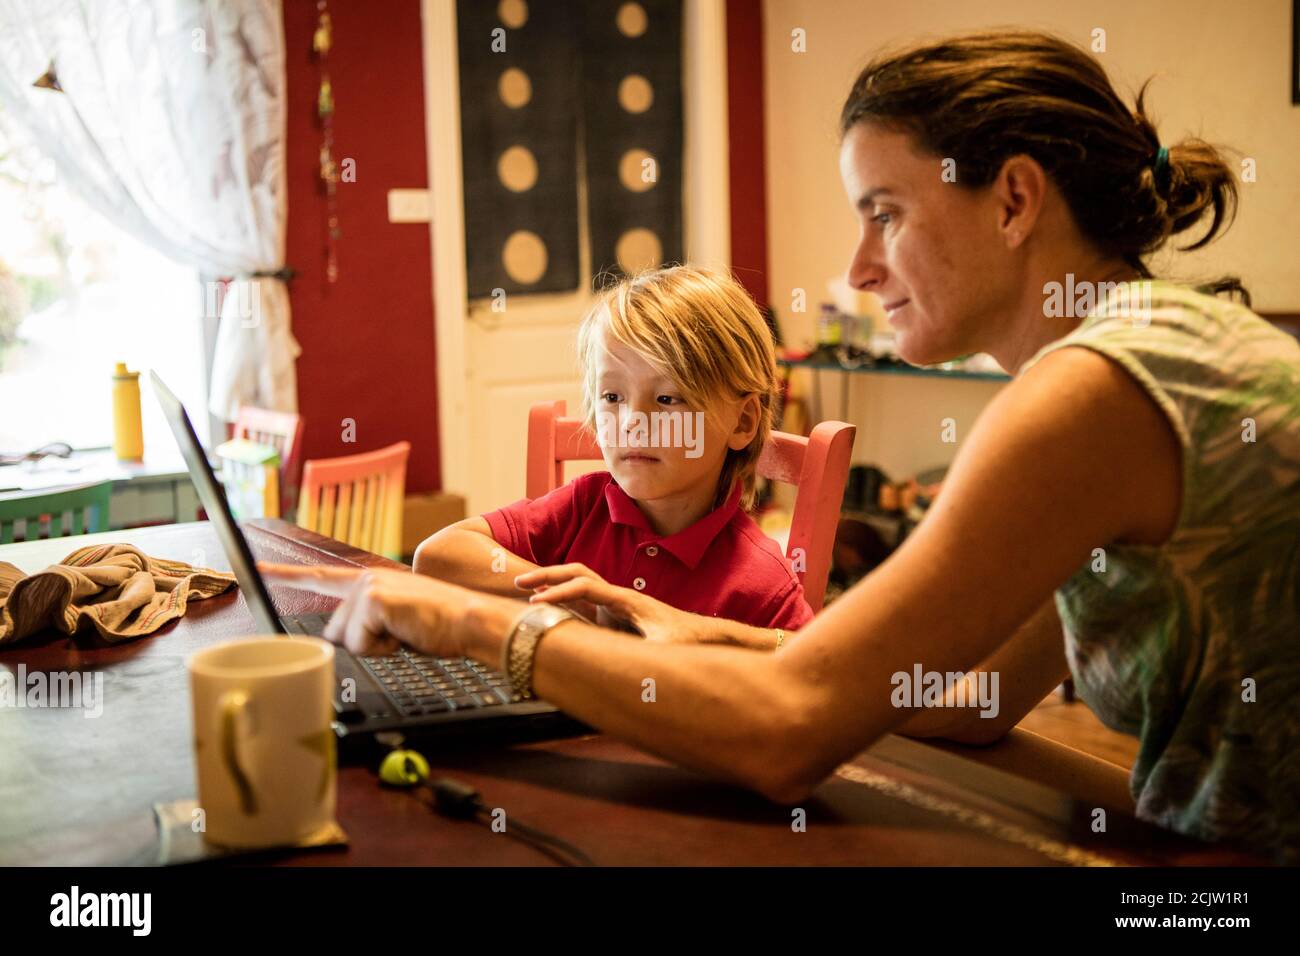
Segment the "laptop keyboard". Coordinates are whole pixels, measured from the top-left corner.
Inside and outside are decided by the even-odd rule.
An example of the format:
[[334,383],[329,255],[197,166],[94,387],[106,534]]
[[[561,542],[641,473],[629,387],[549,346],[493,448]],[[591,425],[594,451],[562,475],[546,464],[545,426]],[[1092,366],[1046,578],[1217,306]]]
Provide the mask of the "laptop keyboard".
[[469,659],[436,659],[404,648],[393,656],[359,657],[362,664],[376,679],[403,716],[427,715],[462,709],[490,707],[510,702],[511,692],[506,678],[497,671]]
[[[500,672],[467,658],[434,658],[403,647],[398,653],[390,656],[355,657],[378,683],[399,715],[406,717],[438,714],[456,710],[491,707],[510,702],[512,692],[507,679]],[[304,615],[280,619],[290,634],[322,634],[328,615]]]

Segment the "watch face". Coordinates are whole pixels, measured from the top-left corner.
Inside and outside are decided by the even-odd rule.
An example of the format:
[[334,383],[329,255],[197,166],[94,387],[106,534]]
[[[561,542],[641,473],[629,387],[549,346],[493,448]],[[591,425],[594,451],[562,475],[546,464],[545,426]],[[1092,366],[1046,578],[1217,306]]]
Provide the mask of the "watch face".
[[538,609],[538,613],[529,616],[529,624],[539,631],[544,631],[570,616],[566,610],[554,605],[547,605]]

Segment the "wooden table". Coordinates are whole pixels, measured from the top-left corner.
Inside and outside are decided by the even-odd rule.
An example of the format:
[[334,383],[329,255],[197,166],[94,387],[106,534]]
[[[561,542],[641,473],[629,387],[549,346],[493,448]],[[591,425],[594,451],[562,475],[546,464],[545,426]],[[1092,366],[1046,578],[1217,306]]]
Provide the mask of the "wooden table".
[[[436,772],[472,783],[490,807],[574,843],[600,864],[928,865],[1229,864],[1259,862],[1244,855],[1208,846],[1135,821],[1120,809],[1109,809],[1105,834],[1092,831],[1094,804],[964,758],[960,753],[890,735],[842,767],[799,808],[778,806],[748,792],[667,764],[607,736],[589,736],[506,747],[450,748],[426,753]],[[152,804],[194,796],[186,657],[199,648],[254,631],[243,597],[233,593],[191,605],[188,615],[149,637],[116,646],[95,646],[53,634],[0,649],[0,667],[47,671],[102,670],[105,674],[103,715],[90,720],[79,710],[0,710],[0,863],[84,864],[150,860],[156,838]],[[340,768],[337,817],[351,839],[347,850],[280,855],[274,862],[307,865],[530,865],[551,862],[531,848],[478,824],[437,817],[408,792],[382,789],[371,766]],[[0,557],[26,571],[40,570],[91,540],[125,540],[153,555],[229,569],[215,535],[205,522],[5,546]],[[279,521],[256,521],[245,527],[257,558],[303,564],[392,566],[392,562]],[[271,594],[282,614],[321,613],[334,602],[297,591],[275,589]],[[805,829],[794,827],[798,808],[806,815]]]

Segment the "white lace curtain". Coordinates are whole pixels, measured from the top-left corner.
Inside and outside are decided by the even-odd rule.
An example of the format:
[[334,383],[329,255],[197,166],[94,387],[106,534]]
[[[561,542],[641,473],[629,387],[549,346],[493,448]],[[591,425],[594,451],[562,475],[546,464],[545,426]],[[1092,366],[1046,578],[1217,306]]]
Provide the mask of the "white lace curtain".
[[[294,412],[297,405],[294,361],[300,350],[291,332],[288,294],[281,279],[253,277],[255,273],[278,273],[284,266],[286,209],[285,162],[286,95],[284,39],[280,0],[0,0],[0,103],[53,160],[59,177],[112,221],[165,254],[208,275],[235,278],[225,293],[208,398],[211,412],[229,422],[241,402]],[[32,86],[52,66],[62,92]],[[196,294],[196,307],[214,297]]]

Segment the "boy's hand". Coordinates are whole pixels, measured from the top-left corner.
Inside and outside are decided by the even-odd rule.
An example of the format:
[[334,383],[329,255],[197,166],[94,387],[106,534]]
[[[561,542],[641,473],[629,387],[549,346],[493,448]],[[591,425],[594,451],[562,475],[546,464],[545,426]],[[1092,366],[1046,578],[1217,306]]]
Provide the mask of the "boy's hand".
[[639,591],[610,584],[580,562],[542,568],[520,575],[514,580],[518,587],[535,591],[529,601],[562,604],[591,604],[600,612],[595,621],[603,626],[617,627],[621,624],[628,624],[649,641],[697,643],[713,640],[715,628],[709,627],[709,619],[677,609]]
[[589,578],[596,582],[605,583],[601,577],[580,563],[562,565],[536,569],[516,576],[514,583],[520,590],[533,591],[537,600],[563,605],[599,626],[623,630],[634,630],[633,626],[628,618],[619,614],[613,607],[583,597],[565,597],[572,590],[567,588],[550,597],[537,597],[556,584],[568,582],[580,576]]

